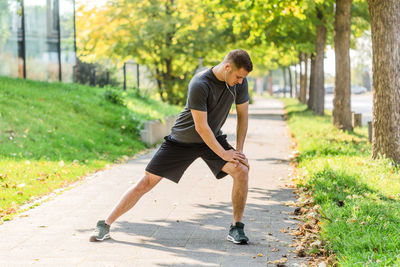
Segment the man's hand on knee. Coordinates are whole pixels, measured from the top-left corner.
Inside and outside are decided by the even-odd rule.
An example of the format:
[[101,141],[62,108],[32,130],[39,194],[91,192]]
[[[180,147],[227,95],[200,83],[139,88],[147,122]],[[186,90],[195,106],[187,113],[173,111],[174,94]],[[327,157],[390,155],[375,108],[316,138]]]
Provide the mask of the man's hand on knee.
[[[250,168],[247,157],[246,158],[245,154],[240,151],[236,151],[238,152],[238,156],[236,158],[239,162],[240,163],[246,166],[248,169],[249,170]],[[238,167],[239,165],[237,164],[236,166]]]
[[247,157],[246,159],[242,160],[244,159],[238,159],[241,164],[245,165],[248,169],[249,170],[250,168]]

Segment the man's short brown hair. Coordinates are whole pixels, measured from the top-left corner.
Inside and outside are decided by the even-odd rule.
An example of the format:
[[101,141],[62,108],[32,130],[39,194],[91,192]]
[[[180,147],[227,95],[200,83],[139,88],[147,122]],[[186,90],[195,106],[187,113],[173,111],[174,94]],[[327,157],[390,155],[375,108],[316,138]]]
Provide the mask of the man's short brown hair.
[[224,60],[224,62],[229,63],[233,63],[237,69],[244,68],[247,72],[251,72],[253,69],[253,65],[249,55],[245,50],[240,49],[236,49],[229,52],[226,56]]

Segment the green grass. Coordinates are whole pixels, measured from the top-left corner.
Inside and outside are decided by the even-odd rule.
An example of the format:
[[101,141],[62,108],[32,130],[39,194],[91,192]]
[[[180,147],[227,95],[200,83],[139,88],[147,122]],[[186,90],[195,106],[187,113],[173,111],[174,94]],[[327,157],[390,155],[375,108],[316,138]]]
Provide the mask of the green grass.
[[[323,116],[315,116],[296,100],[290,99],[283,99],[289,116],[288,122],[290,129],[298,143],[299,156],[298,161],[299,170],[303,178],[300,182],[300,186],[304,186],[310,189],[316,204],[321,205],[321,212],[325,218],[322,222],[321,238],[326,241],[328,248],[335,252],[340,266],[400,266],[400,234],[400,169],[391,160],[382,158],[378,160],[371,159],[371,145],[368,141],[367,128],[356,128],[354,132],[344,132],[333,127],[330,114]],[[343,207],[337,204],[343,202]]]
[[[21,204],[78,180],[83,176],[103,168],[108,164],[114,163],[123,157],[129,157],[146,148],[145,144],[140,141],[140,130],[145,120],[162,119],[165,115],[177,114],[181,108],[168,105],[146,97],[142,97],[133,92],[124,93],[120,90],[109,88],[105,89],[74,84],[50,83],[8,78],[0,78],[0,220],[8,219]],[[122,103],[116,104],[106,98],[106,95],[119,99]]]

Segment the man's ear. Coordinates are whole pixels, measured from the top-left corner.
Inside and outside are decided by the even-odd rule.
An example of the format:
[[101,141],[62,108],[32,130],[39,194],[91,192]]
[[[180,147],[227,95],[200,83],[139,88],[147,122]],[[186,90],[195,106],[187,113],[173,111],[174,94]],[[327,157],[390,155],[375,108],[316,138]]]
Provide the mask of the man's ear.
[[230,71],[232,68],[230,63],[229,62],[225,64],[224,68],[227,72],[231,72]]

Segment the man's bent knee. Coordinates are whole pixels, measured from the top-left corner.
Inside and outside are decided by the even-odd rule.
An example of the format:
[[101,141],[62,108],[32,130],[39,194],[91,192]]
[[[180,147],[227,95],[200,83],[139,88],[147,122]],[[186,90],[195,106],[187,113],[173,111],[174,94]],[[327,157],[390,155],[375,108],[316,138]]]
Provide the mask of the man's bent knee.
[[232,162],[228,162],[221,170],[233,177],[246,177],[248,176],[249,168],[243,164],[240,163],[238,164]]
[[235,167],[235,172],[240,176],[248,176],[248,170],[247,166],[243,165],[244,164],[239,164],[239,165]]
[[247,166],[243,165],[244,164],[239,164],[237,167],[236,165],[232,168],[232,172],[229,174],[234,178],[232,179],[240,181],[244,182],[247,182],[248,178],[248,170]]

